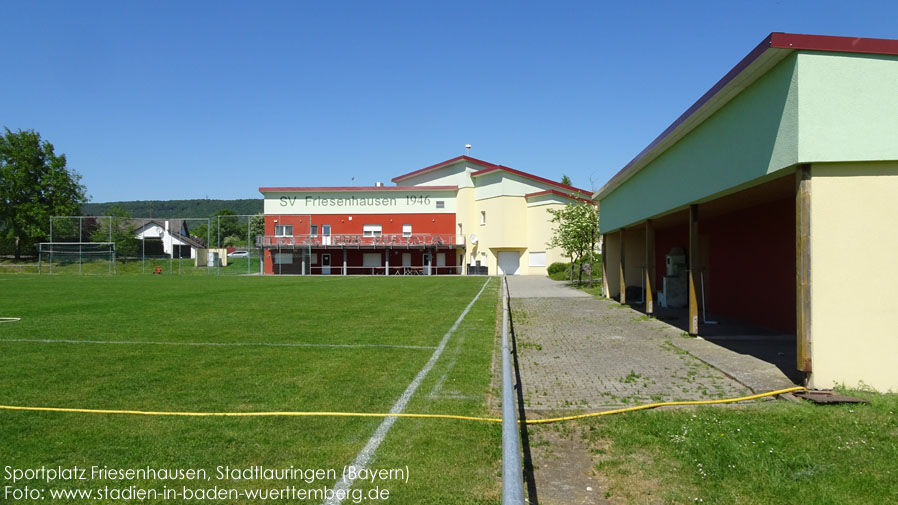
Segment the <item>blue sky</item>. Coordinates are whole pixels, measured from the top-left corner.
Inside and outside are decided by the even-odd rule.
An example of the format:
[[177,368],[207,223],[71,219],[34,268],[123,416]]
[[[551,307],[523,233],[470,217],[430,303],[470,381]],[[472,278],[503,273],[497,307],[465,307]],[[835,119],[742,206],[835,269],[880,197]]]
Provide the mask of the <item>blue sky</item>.
[[1,0],[3,51],[0,84],[0,127],[36,130],[68,158],[68,166],[81,174],[93,201],[198,198],[259,198],[258,186],[311,186],[372,184],[464,153],[464,144],[474,145],[470,155],[556,180],[566,173],[578,187],[596,190],[772,31],[898,39],[898,2],[793,1],[627,2],[70,2]]

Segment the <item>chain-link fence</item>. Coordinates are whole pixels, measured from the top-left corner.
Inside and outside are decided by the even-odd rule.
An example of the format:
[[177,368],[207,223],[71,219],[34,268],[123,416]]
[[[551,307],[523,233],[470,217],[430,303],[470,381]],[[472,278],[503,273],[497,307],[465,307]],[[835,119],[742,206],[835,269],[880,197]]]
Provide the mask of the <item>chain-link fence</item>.
[[38,273],[69,274],[124,274],[241,275],[254,274],[261,271],[261,252],[255,245],[255,234],[263,234],[264,218],[260,215],[224,215],[211,218],[137,218],[121,216],[53,216],[50,221],[50,241],[39,245]]

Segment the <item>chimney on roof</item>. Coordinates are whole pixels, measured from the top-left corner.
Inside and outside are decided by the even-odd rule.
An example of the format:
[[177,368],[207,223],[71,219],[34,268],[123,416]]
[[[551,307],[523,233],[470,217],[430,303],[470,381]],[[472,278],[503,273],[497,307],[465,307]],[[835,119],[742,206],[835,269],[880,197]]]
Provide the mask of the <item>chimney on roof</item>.
[[375,185],[377,187],[383,187],[384,185],[384,183],[382,182],[376,182]]

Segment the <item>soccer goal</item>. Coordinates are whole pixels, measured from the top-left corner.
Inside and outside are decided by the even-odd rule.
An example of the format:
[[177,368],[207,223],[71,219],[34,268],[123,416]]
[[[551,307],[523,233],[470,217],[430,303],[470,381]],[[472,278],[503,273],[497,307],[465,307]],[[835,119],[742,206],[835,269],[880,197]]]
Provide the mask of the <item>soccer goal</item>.
[[115,255],[115,242],[44,242],[39,244],[38,273],[67,273],[90,274],[116,274]]

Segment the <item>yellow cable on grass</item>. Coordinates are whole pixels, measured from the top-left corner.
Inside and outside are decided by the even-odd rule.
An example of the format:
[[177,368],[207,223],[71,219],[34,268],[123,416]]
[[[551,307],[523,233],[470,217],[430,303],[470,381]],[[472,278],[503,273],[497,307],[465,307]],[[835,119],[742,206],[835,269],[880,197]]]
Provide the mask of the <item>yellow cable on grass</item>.
[[[0,405],[1,410],[56,412],[100,414],[113,414],[159,416],[206,417],[369,417],[383,418],[388,417],[442,419],[450,419],[472,421],[502,423],[501,418],[478,417],[444,414],[382,413],[322,412],[180,412],[92,409]],[[798,386],[790,388],[736,398],[712,400],[663,402],[612,410],[569,416],[544,419],[527,420],[526,424],[543,424],[601,416],[667,406],[682,406],[732,403],[751,400],[793,392],[807,390],[803,387]]]

